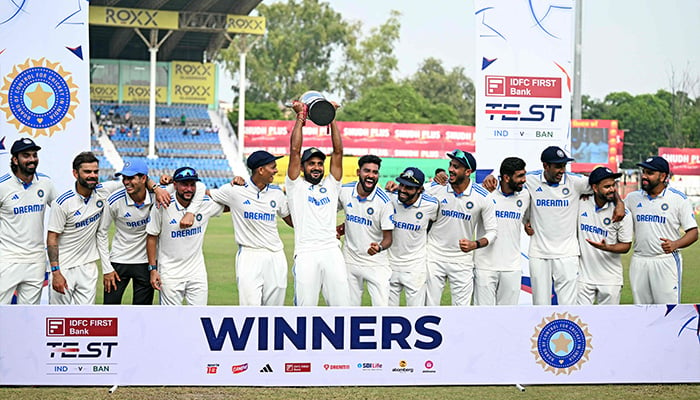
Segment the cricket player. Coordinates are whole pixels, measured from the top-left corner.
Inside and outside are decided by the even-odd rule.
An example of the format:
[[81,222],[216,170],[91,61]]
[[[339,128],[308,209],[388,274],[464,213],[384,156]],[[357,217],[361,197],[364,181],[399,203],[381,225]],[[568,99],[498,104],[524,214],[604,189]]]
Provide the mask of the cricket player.
[[[521,283],[521,234],[523,230],[523,222],[530,204],[529,194],[523,188],[526,180],[525,161],[516,157],[508,157],[501,162],[500,169],[500,186],[486,197],[495,204],[495,215],[497,224],[498,236],[485,248],[478,249],[474,252],[475,274],[474,299],[475,305],[518,305]],[[477,226],[477,237],[485,234],[482,227]]]
[[[449,171],[449,185],[434,185],[428,193],[437,198],[440,209],[437,219],[429,231],[427,244],[428,254],[427,306],[439,306],[446,279],[449,279],[453,305],[464,306],[471,304],[473,291],[473,271],[474,267],[473,250],[488,246],[496,237],[497,225],[493,201],[487,200],[488,191],[470,180],[470,174],[476,170],[476,161],[472,154],[458,149],[446,154],[450,158]],[[476,237],[476,227],[482,224],[484,236]]]
[[300,306],[317,306],[320,289],[329,306],[347,306],[351,304],[345,263],[336,234],[337,206],[341,183],[343,150],[341,136],[335,121],[331,122],[330,127],[333,150],[330,163],[330,174],[324,177],[325,173],[324,162],[326,155],[317,148],[310,148],[301,153],[302,143],[302,129],[308,114],[308,107],[303,103],[297,101],[292,104],[297,116],[290,139],[290,154],[286,182],[287,195],[295,231],[295,240],[294,261],[295,293],[294,304]]
[[620,177],[622,173],[614,173],[607,167],[598,167],[590,173],[588,180],[593,190],[593,197],[579,199],[578,210],[578,238],[580,249],[577,304],[587,305],[598,304],[620,304],[620,298],[623,281],[623,274],[621,254],[629,251],[633,237],[633,222],[631,217],[627,217],[618,222],[613,222],[614,196],[616,189],[616,179]]
[[221,214],[226,207],[210,200],[209,196],[204,196],[203,202],[194,219],[194,224],[189,228],[181,229],[179,222],[192,204],[199,179],[197,171],[190,167],[181,167],[176,170],[172,177],[175,193],[171,198],[171,205],[166,208],[152,208],[149,221],[146,226],[147,239],[146,246],[150,275],[150,281],[153,288],[160,291],[160,305],[182,305],[183,299],[190,305],[206,305],[208,296],[207,272],[202,248],[207,225],[210,218]]
[[410,167],[405,169],[397,179],[398,185],[396,194],[391,196],[394,209],[393,223],[394,221],[393,243],[388,252],[391,270],[389,306],[399,306],[400,294],[404,289],[407,306],[425,306],[426,302],[427,274],[427,238],[429,226],[437,219],[438,211],[438,203],[435,197],[425,194],[423,184],[425,178],[423,172],[419,168]]
[[95,304],[97,274],[98,276],[96,260],[101,257],[97,249],[107,246],[97,244],[98,237],[97,233],[101,218],[105,210],[107,199],[121,184],[115,181],[98,184],[99,165],[98,160],[92,152],[82,152],[73,159],[73,174],[76,179],[75,188],[67,191],[57,197],[52,204],[47,233],[47,252],[50,263],[52,288],[50,299],[51,304]]
[[23,138],[14,142],[10,150],[11,156],[10,166],[11,172],[0,177],[0,304],[10,304],[15,290],[18,304],[39,304],[46,270],[46,256],[44,240],[44,217],[47,207],[55,199],[55,190],[50,178],[44,174],[36,172],[39,161],[38,152],[41,148],[32,139]]
[[110,226],[114,221],[115,231],[112,242],[111,253],[105,248],[100,249],[104,286],[104,304],[121,304],[124,291],[133,278],[133,292],[132,305],[152,305],[154,292],[150,282],[150,276],[146,251],[146,225],[149,221],[151,209],[155,202],[155,195],[146,190],[149,179],[148,174],[148,167],[143,159],[135,159],[124,164],[122,170],[115,175],[122,177],[123,188],[114,192],[107,200],[107,209],[102,217],[98,231],[99,240],[97,244],[105,247]]
[[642,189],[629,194],[624,201],[633,218],[635,235],[634,250],[630,265],[630,283],[635,304],[675,304],[681,301],[682,260],[679,249],[687,247],[698,240],[698,229],[691,202],[683,192],[667,186],[670,172],[668,161],[661,157],[655,155],[636,165],[641,167]]
[[283,306],[285,300],[288,266],[278,229],[276,216],[281,217],[288,225],[292,226],[287,199],[280,187],[271,184],[278,171],[276,160],[282,156],[275,156],[266,151],[261,150],[251,153],[246,162],[252,177],[239,186],[229,185],[210,191],[209,195],[215,202],[230,207],[238,251],[235,262],[236,276],[239,298],[239,305],[253,306],[258,305]]
[[392,273],[385,250],[392,246],[392,233],[394,226],[392,219],[394,208],[387,193],[377,186],[381,159],[374,155],[366,155],[359,158],[357,171],[358,181],[342,185],[339,196],[339,207],[344,209],[346,217],[344,224],[340,226],[345,236],[345,244],[343,252],[347,269],[351,303],[352,306],[361,306],[363,289],[366,282],[373,306],[389,306],[389,282]]
[[[531,236],[529,258],[533,303],[537,305],[550,305],[552,301],[552,283],[558,298],[558,304],[563,305],[575,304],[577,295],[576,286],[578,271],[579,246],[576,233],[578,210],[578,199],[582,194],[591,192],[587,179],[580,175],[566,172],[566,164],[573,160],[558,146],[549,146],[541,154],[543,169],[530,172],[526,174],[526,186],[531,198],[530,221],[526,223],[526,228]],[[624,217],[624,206],[617,196],[613,220],[617,221]]]

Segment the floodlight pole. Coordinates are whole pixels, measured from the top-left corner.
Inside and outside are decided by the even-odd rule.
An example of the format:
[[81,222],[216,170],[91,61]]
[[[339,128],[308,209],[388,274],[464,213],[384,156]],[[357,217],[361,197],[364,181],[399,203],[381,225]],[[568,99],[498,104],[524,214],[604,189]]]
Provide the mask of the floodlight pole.
[[168,31],[166,35],[158,42],[158,29],[150,29],[150,40],[147,40],[138,28],[134,28],[135,32],[142,40],[148,48],[150,56],[150,82],[149,105],[149,144],[147,158],[152,159],[157,158],[155,151],[155,143],[156,111],[156,82],[157,53],[159,48],[169,37],[173,32],[173,30]]

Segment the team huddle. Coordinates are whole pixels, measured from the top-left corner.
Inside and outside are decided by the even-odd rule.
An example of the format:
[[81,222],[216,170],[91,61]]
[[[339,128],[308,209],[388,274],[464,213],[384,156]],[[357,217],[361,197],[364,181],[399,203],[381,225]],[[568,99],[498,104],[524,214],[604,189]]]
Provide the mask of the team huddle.
[[[620,174],[599,166],[587,177],[566,172],[566,164],[572,160],[558,147],[550,146],[541,153],[542,170],[527,172],[524,160],[511,156],[501,162],[498,179],[489,175],[480,186],[469,178],[478,166],[474,155],[460,150],[450,151],[448,172],[425,184],[425,175],[419,168],[409,167],[383,189],[378,186],[381,158],[369,154],[358,159],[357,181],[342,185],[342,138],[334,120],[329,126],[333,148],[327,176],[324,165],[326,154],[314,147],[302,151],[302,130],[309,112],[305,104],[295,101],[296,121],[291,133],[289,163],[285,183],[286,192],[271,182],[277,173],[276,156],[262,150],[251,153],[246,162],[251,172],[250,179],[235,178],[232,185],[208,191],[193,168],[181,167],[161,185],[150,180],[146,164],[138,159],[124,165],[121,181],[98,183],[99,161],[90,151],[79,154],[73,161],[75,188],[57,194],[49,178],[37,172],[39,146],[26,137],[15,142],[11,150],[11,172],[0,178],[0,304],[8,304],[15,293],[19,304],[39,304],[48,254],[50,267],[50,304],[94,304],[98,277],[97,259],[102,264],[105,304],[120,304],[125,289],[133,279],[133,304],[152,304],[155,289],[159,291],[162,305],[207,305],[207,274],[202,247],[209,218],[230,210],[238,249],[235,266],[240,305],[283,305],[287,286],[287,263],[277,225],[278,216],[294,229],[294,305],[317,306],[320,292],[329,306],[361,306],[365,283],[373,306],[399,306],[402,292],[407,306],[439,306],[448,281],[453,305],[518,305],[522,282],[521,259],[527,250],[534,305],[551,304],[555,295],[558,304],[619,304],[623,278],[621,254],[633,249],[629,275],[635,304],[680,303],[682,260],[678,250],[694,243],[699,235],[691,203],[683,193],[668,186],[669,165],[662,157],[652,157],[640,163],[642,189],[621,200],[615,187]],[[530,248],[521,250],[521,235],[530,235]],[[46,240],[44,245],[44,216],[50,206]],[[337,227],[338,210],[343,209],[346,221]],[[112,224],[115,228],[110,251],[107,237]]]

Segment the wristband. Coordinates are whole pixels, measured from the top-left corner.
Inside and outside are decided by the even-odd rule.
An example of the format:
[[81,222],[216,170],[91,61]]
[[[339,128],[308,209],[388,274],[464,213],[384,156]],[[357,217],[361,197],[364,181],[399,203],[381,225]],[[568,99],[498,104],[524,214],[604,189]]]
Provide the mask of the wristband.
[[158,268],[157,265],[149,265],[148,268],[149,273],[151,271],[152,271],[156,270],[156,272]]
[[156,183],[154,183],[151,187],[151,192],[155,192],[156,188],[158,188],[159,185]]
[[51,266],[51,272],[55,272],[60,270],[60,266],[58,265],[54,266]]
[[476,249],[478,249],[482,247],[479,241],[480,240],[477,240],[475,241],[476,245]]
[[378,244],[379,250],[378,252],[380,252],[384,250],[384,248],[381,244],[381,243]]

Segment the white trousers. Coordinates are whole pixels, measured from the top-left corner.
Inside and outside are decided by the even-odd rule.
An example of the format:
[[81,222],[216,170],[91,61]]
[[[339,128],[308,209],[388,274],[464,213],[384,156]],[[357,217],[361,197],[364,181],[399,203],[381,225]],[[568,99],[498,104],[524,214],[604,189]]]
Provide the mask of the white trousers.
[[529,263],[532,289],[533,305],[551,305],[552,297],[552,284],[557,295],[559,305],[571,305],[576,304],[577,290],[578,262],[579,256],[573,256],[554,259],[545,259],[530,257]]
[[630,264],[630,281],[634,303],[637,304],[675,304],[680,303],[681,291],[682,267],[682,259],[679,251],[672,254],[654,257],[644,257],[633,255]]
[[285,254],[283,250],[275,252],[262,249],[252,249],[240,246],[236,259],[236,277],[239,299],[239,305],[246,306],[283,306],[286,293],[288,268]]
[[457,306],[466,306],[471,305],[473,290],[473,276],[474,264],[459,263],[433,260],[428,260],[427,265],[428,274],[427,287],[426,305],[431,306],[439,306],[447,278],[450,284],[452,299],[452,305]]
[[46,262],[40,263],[0,263],[0,304],[10,304],[15,291],[17,295],[17,304],[39,304],[43,285],[46,268]]
[[61,268],[61,273],[66,281],[68,289],[62,294],[52,289],[50,291],[49,300],[50,304],[68,305],[69,304],[76,305],[95,304],[96,289],[98,273],[96,262],[92,262],[83,265],[65,269]]
[[293,270],[295,286],[294,304],[298,306],[318,306],[319,292],[321,290],[327,305],[332,306],[351,306],[348,281],[348,275],[343,255],[339,247],[324,249],[295,255]]
[[371,298],[372,306],[380,306],[384,307],[389,305],[389,288],[392,272],[390,267],[386,265],[379,265],[365,266],[346,263],[348,274],[348,281],[350,298],[352,306],[362,306],[362,297],[365,281],[367,284],[367,288]]
[[476,268],[474,271],[474,305],[517,305],[519,300],[521,281],[521,271],[495,271]]

